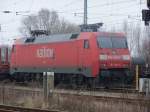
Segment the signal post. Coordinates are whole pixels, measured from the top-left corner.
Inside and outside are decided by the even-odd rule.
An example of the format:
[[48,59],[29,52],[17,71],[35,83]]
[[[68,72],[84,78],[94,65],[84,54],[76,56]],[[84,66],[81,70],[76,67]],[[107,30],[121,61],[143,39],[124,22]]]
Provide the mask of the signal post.
[[150,8],[150,0],[147,0],[147,6],[149,9],[143,9],[142,12],[142,19],[145,23],[146,27],[147,26],[149,25],[150,17],[150,10],[149,11]]

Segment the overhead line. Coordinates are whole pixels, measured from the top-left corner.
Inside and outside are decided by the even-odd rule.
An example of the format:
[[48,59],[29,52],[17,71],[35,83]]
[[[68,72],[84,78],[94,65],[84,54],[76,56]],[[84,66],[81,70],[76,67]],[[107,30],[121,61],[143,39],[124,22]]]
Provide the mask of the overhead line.
[[34,2],[34,0],[32,0],[31,3],[30,7],[29,8],[29,12],[30,12],[33,6]]
[[65,8],[69,6],[74,5],[75,2],[76,4],[77,0],[74,0],[66,4],[59,8],[61,9],[65,7]]
[[[121,1],[119,2],[120,1],[116,2],[113,2],[113,4],[109,4],[107,3],[96,5],[90,6],[87,8],[96,8],[101,6],[102,7],[113,5],[124,4],[122,3],[127,3],[136,2],[132,0],[124,1],[126,0]],[[77,9],[71,9],[74,10],[82,10],[84,8],[79,8]],[[139,3],[136,3],[137,6]],[[142,4],[143,4],[143,3],[142,2]],[[71,11],[71,10],[70,9],[70,11]]]
[[[79,14],[83,14],[83,12],[77,12],[71,11],[73,12],[65,11],[57,11],[57,13],[62,13],[75,14],[75,15]],[[121,10],[125,9],[129,9],[130,8],[128,4],[128,8],[127,6],[125,7],[121,7]],[[98,14],[90,12],[89,12],[90,15],[100,15],[97,13]],[[137,7],[139,3],[136,3],[136,5]],[[130,5],[133,6],[133,5],[134,4]],[[144,3],[143,2],[143,4],[144,4]],[[132,8],[133,8],[133,7],[132,6]],[[131,11],[130,10],[130,12],[131,12]],[[112,15],[113,15],[113,14],[112,13]],[[120,13],[120,15],[121,15],[121,14]]]
[[[110,5],[117,5],[117,4],[122,4],[122,3],[129,3],[129,2],[133,2],[134,1],[128,0],[128,1],[124,0],[123,1],[112,2],[111,4],[105,3],[103,4],[94,5],[87,8],[99,7],[99,6],[110,6]],[[135,1],[134,2],[135,2]]]

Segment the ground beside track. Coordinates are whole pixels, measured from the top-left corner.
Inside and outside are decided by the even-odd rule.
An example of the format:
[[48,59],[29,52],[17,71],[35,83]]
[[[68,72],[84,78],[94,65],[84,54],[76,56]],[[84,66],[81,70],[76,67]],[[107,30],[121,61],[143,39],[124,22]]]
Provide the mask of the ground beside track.
[[0,112],[61,112],[57,110],[40,109],[32,108],[26,108],[14,106],[6,105],[0,105]]
[[150,105],[149,100],[144,100],[147,98],[143,96],[145,95],[134,93],[119,93],[111,92],[99,91],[75,90],[55,89],[52,94],[50,94],[48,101],[48,107],[43,106],[43,92],[41,88],[28,87],[9,85],[0,85],[0,103],[9,105],[25,107],[38,108],[46,108],[60,110],[64,110],[68,112],[101,112],[99,111],[106,112],[110,112],[108,111],[115,112],[117,111],[122,112],[134,112],[132,111],[141,112],[145,112],[145,108],[146,110]]
[[[98,91],[96,90],[97,91],[93,90],[80,90],[64,89],[55,89],[52,91],[54,95],[56,93],[65,94],[72,94],[72,95],[76,94],[81,95],[92,96],[96,96],[111,97],[117,97],[115,98],[125,97],[133,99],[138,98],[145,98],[145,95],[141,93],[137,92],[129,92],[129,90],[127,91],[122,91],[114,90],[110,91],[112,90],[106,91],[105,89],[103,92],[103,89]],[[27,91],[33,93],[31,92],[36,93],[36,92],[42,94],[43,94],[43,89],[41,88],[30,87],[22,86],[16,86],[12,85],[14,86],[6,85],[0,85],[0,90],[2,91],[3,89],[7,90],[20,91]],[[131,91],[133,91],[132,89]]]
[[[54,89],[53,92],[54,93],[71,94],[85,95],[92,96],[103,96],[108,97],[106,96],[111,97],[121,97],[125,96],[129,98],[135,98],[144,97],[144,95],[136,91],[135,93],[135,91],[131,89],[127,90],[128,89],[122,90],[115,89],[109,90],[102,89],[98,90],[81,90],[65,89]],[[10,86],[9,84],[7,85],[0,85],[0,90],[4,89],[3,88],[11,90],[21,91],[25,90],[23,91],[28,91],[32,92],[30,91],[38,92],[42,94],[43,93],[43,89],[42,88],[32,87],[22,86],[14,85]]]

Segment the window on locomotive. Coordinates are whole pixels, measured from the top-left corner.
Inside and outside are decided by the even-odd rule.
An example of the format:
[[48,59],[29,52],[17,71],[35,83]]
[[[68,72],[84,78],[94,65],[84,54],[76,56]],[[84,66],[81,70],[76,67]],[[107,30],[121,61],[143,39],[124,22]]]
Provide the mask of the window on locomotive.
[[8,62],[10,62],[11,50],[11,48],[8,48],[8,52],[7,50],[8,54]]
[[72,34],[70,38],[71,39],[76,39],[77,38],[79,34]]
[[89,40],[84,40],[84,48],[87,49],[90,47],[89,44]]
[[35,40],[35,38],[33,37],[29,37],[31,38],[27,38],[25,41],[25,43],[28,43],[36,41]]
[[98,45],[99,48],[112,48],[112,44],[111,39],[110,37],[97,37]]
[[6,50],[8,49],[4,48],[1,48],[1,62],[3,65],[6,61]]
[[113,48],[127,48],[127,42],[126,38],[122,37],[124,38],[120,37],[122,38],[119,37],[115,38],[117,37],[112,37],[112,42]]

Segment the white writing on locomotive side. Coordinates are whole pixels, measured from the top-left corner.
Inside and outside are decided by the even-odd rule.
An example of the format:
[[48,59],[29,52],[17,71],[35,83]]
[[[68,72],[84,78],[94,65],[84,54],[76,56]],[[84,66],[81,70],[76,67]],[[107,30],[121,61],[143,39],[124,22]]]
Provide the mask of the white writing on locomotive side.
[[39,48],[41,49],[37,49],[37,57],[42,58],[53,58],[54,56],[54,50],[50,48]]

